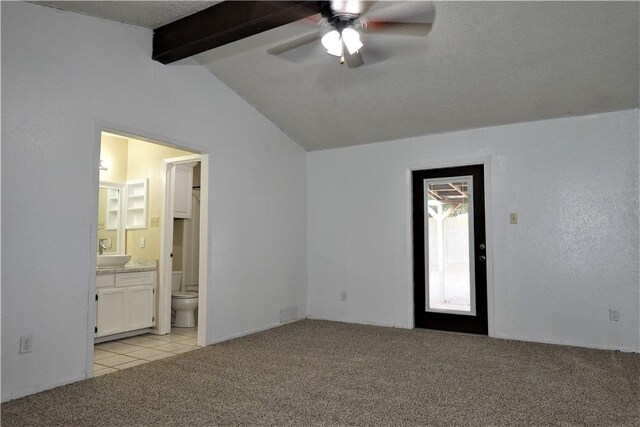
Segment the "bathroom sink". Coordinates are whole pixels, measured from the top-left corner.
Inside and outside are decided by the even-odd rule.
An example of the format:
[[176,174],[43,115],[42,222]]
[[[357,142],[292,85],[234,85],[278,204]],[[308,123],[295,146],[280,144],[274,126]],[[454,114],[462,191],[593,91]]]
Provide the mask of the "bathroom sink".
[[130,259],[132,255],[97,255],[97,267],[121,267],[125,265]]

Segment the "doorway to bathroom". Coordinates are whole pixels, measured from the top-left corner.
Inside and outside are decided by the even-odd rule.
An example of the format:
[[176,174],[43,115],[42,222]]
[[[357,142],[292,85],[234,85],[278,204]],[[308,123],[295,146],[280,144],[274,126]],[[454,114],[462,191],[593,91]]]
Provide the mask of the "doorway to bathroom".
[[98,214],[95,221],[97,256],[94,310],[90,310],[90,326],[94,333],[88,368],[97,376],[189,351],[205,345],[206,309],[206,286],[199,286],[207,283],[207,264],[206,259],[208,204],[208,155],[182,146],[125,132],[102,129],[99,139],[100,164],[98,194]]
[[171,294],[163,293],[158,306],[163,307],[160,315],[165,316],[158,330],[159,334],[169,333],[169,324],[173,328],[191,328],[199,324],[206,324],[205,311],[199,309],[199,301],[206,291],[200,288],[200,252],[202,177],[202,157],[196,154],[164,159],[165,167],[165,216],[166,220],[163,225],[160,255],[162,261],[159,273],[167,283],[171,283]]

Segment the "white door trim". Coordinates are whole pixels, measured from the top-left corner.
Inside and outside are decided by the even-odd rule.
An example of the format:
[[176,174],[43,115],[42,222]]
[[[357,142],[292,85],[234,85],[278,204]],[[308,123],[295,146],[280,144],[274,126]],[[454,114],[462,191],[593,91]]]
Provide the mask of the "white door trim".
[[[201,185],[200,252],[200,280],[198,330],[198,346],[207,345],[206,338],[206,311],[207,305],[208,271],[208,204],[209,160],[210,154],[206,153],[207,147],[191,143],[186,143],[167,137],[98,118],[94,121],[94,137],[92,163],[94,167],[92,175],[92,184],[88,210],[91,225],[88,253],[93,254],[97,253],[97,216],[99,177],[99,168],[101,145],[101,135],[103,131],[126,137],[184,150],[200,152],[199,156],[201,160]],[[95,256],[89,256],[88,272],[89,271],[87,294],[87,322],[86,337],[85,378],[93,378],[94,346],[94,330],[96,323],[95,297],[96,293],[96,264],[97,260]],[[170,311],[169,313],[169,331],[170,329]],[[170,290],[168,294],[170,307]]]
[[406,231],[405,235],[406,241],[407,265],[407,284],[406,291],[407,299],[406,322],[407,328],[411,329],[415,328],[414,313],[414,291],[413,268],[413,217],[412,194],[412,172],[416,170],[422,170],[484,164],[485,221],[487,268],[487,299],[488,333],[491,337],[495,336],[494,284],[493,275],[492,203],[491,194],[491,157],[476,158],[454,159],[445,161],[425,163],[408,166],[405,171],[405,175]]
[[94,346],[95,328],[97,323],[95,299],[96,291],[96,280],[97,256],[92,256],[97,253],[97,231],[98,221],[99,181],[99,170],[101,146],[101,135],[103,127],[101,121],[96,121],[94,129],[94,137],[92,165],[93,165],[91,193],[89,211],[91,223],[90,235],[88,253],[90,253],[88,271],[89,271],[87,301],[87,324],[86,335],[87,345],[85,361],[85,374],[87,378],[93,378]]

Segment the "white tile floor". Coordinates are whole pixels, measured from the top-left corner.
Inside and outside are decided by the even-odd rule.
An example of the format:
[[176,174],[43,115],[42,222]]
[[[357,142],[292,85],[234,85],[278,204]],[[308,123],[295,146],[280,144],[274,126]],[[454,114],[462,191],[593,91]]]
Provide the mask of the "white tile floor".
[[94,377],[117,371],[181,353],[197,349],[197,327],[192,328],[172,328],[169,335],[159,335],[147,334],[134,337],[111,341],[94,345],[94,364],[93,373]]

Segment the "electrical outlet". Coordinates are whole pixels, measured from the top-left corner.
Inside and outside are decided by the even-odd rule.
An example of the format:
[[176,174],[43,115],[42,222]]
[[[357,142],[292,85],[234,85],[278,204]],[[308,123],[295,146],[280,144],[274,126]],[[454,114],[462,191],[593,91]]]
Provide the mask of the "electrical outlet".
[[150,227],[159,227],[159,217],[151,217],[150,220]]
[[341,301],[347,301],[348,297],[348,294],[346,290],[343,290],[341,293]]
[[516,213],[511,213],[510,216],[510,223],[513,224],[518,224],[518,214]]
[[139,244],[140,248],[145,248],[145,238],[143,237],[141,237],[139,241]]
[[33,337],[31,336],[22,336],[20,340],[20,346],[19,353],[21,354],[26,353],[30,353],[32,350],[32,345]]
[[610,322],[611,321],[619,321],[620,317],[619,315],[619,311],[615,309],[609,309]]

